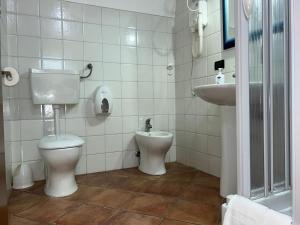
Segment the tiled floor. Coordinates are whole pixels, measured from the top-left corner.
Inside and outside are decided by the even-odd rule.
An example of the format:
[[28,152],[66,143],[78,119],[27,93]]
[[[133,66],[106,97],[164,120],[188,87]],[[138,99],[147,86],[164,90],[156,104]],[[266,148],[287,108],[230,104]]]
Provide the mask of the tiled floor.
[[44,182],[38,182],[32,187],[26,190],[13,192],[9,203],[9,210],[11,214],[10,225],[44,225],[48,224],[67,225],[185,225],[215,225],[219,224],[220,218],[220,205],[223,200],[219,196],[219,179],[186,166],[176,163],[171,163],[167,165],[168,173],[162,176],[150,176],[139,172],[136,168],[78,176],[77,181],[79,185],[79,190],[71,196],[63,198],[51,198],[44,195],[43,190]]

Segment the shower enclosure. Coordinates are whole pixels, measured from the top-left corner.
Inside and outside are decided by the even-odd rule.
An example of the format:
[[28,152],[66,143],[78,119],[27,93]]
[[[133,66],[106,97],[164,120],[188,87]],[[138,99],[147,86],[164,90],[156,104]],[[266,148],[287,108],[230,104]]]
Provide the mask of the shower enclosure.
[[[259,0],[243,1],[237,3],[237,56],[237,91],[238,129],[239,193],[285,214],[292,215],[291,161],[290,146],[290,101],[289,50],[289,2],[285,0]],[[250,2],[251,14],[245,13],[246,4]]]
[[290,165],[289,142],[289,95],[288,46],[288,26],[287,17],[288,8],[285,0],[275,0],[265,1],[255,0],[253,5],[252,14],[249,18],[249,83],[250,147],[251,197],[257,198],[263,196],[269,196],[270,194],[290,189]]

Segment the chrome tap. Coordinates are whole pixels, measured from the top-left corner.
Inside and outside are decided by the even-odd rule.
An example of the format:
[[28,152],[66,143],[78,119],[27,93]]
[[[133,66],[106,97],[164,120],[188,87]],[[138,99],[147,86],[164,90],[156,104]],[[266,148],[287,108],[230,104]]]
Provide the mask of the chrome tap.
[[150,130],[152,127],[151,122],[150,124],[151,118],[148,118],[145,123],[145,132],[150,132]]

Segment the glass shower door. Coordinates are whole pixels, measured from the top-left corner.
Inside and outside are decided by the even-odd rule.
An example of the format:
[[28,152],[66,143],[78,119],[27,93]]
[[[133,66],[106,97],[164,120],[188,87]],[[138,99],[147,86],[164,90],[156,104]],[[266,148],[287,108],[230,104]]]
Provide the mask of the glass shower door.
[[288,34],[287,5],[286,0],[269,0],[264,1],[254,0],[254,4],[252,13],[249,19],[249,80],[250,126],[251,190],[251,196],[255,198],[269,195],[273,193],[288,189],[290,186],[290,180],[289,137],[289,89],[288,64]]

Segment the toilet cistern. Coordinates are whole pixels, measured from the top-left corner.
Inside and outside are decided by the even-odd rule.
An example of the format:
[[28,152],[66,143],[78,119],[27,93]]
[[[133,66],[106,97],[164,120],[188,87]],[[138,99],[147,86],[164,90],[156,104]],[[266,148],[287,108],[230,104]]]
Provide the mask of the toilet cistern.
[[145,122],[145,132],[150,132],[150,130],[152,127],[151,122],[150,124],[151,118],[148,118]]
[[75,178],[75,168],[79,160],[84,142],[82,138],[69,134],[62,134],[60,123],[60,108],[65,105],[73,105],[79,103],[80,80],[79,73],[75,71],[57,70],[43,70],[31,69],[30,74],[32,99],[34,104],[41,105],[52,105],[54,116],[53,120],[54,128],[54,134],[44,136],[38,143],[38,149],[46,165],[46,183],[44,187],[44,190],[47,195],[53,197],[63,197],[73,194],[78,188]]

